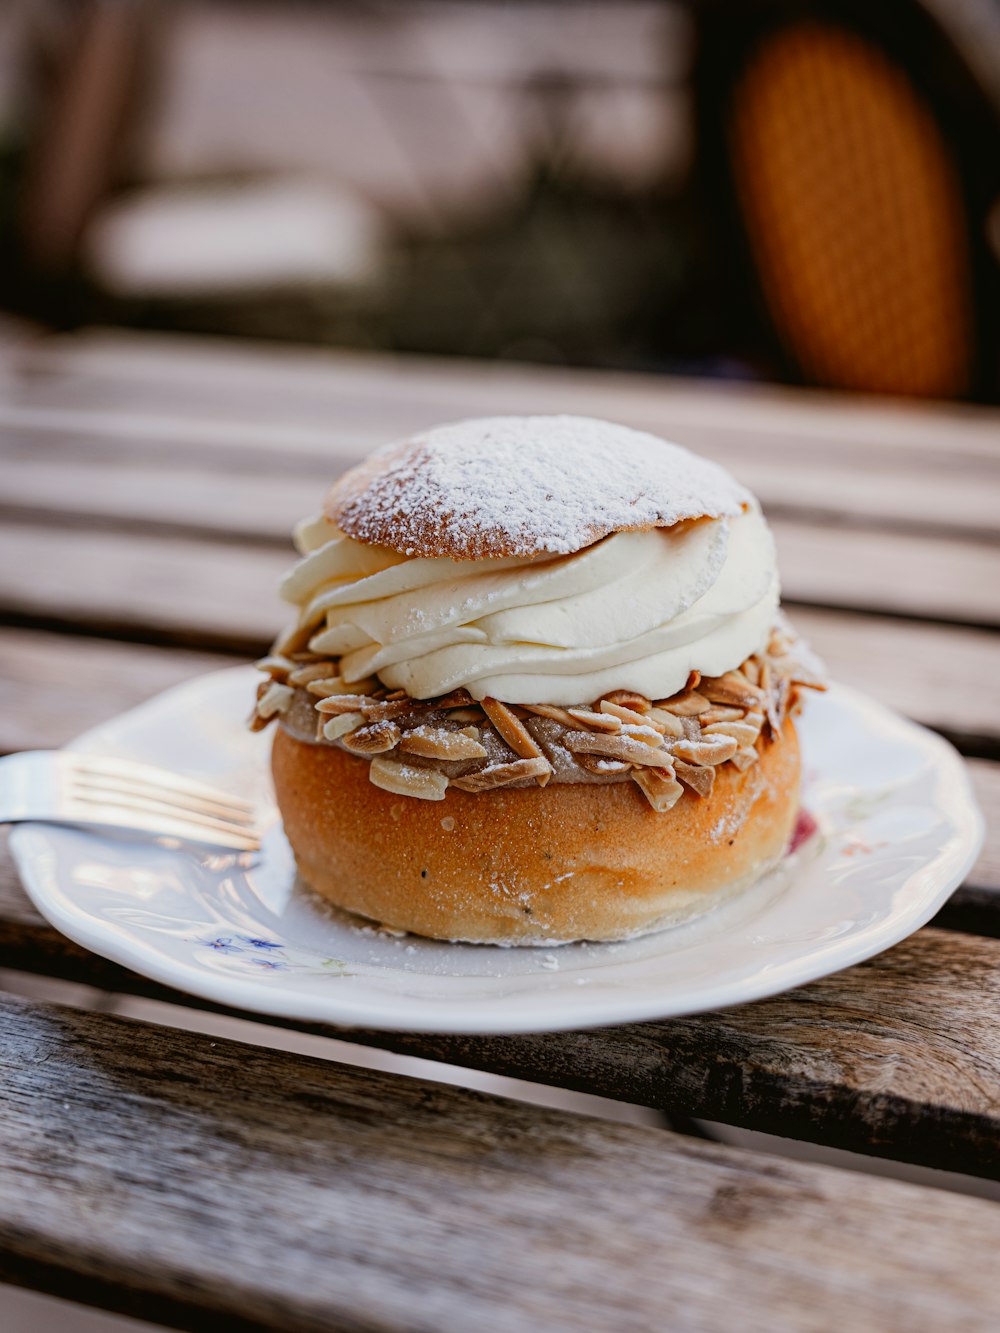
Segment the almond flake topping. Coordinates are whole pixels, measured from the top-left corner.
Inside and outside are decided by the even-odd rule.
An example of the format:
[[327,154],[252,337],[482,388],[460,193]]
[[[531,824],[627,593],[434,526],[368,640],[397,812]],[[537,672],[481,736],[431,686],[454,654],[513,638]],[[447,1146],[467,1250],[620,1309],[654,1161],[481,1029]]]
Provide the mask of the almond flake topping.
[[693,765],[681,760],[675,756],[673,766],[676,777],[693,791],[700,798],[704,798],[710,795],[714,785],[716,770],[714,766],[705,766]]
[[632,774],[632,778],[640,788],[654,811],[663,813],[671,809],[683,795],[684,788],[676,779],[671,768],[635,770]]
[[614,735],[576,731],[567,734],[563,739],[563,743],[570,752],[603,755],[641,765],[655,767],[669,763],[669,755],[661,748],[622,734]]
[[316,711],[323,714],[336,714],[350,712],[361,712],[364,706],[370,704],[371,700],[366,696],[358,694],[341,694],[319,700],[315,705]]
[[[598,712],[583,708],[572,708],[567,710],[571,719],[570,726],[575,727],[582,724],[589,729],[612,734],[621,731],[621,718],[602,702],[601,707],[602,711]],[[639,722],[643,721],[642,715],[624,709],[620,712],[627,714],[629,718]]]
[[602,714],[618,719],[619,723],[627,723],[637,726],[653,726],[658,730],[662,730],[651,717],[652,708],[641,712],[617,703],[609,699],[602,699],[599,706]]
[[268,719],[287,710],[294,696],[294,690],[287,685],[274,681],[266,687],[262,696],[257,703],[257,712],[263,719]]
[[443,800],[449,784],[448,776],[435,769],[419,767],[394,760],[382,755],[377,755],[370,761],[369,776],[372,784],[395,794],[429,800]]
[[493,698],[487,697],[482,700],[481,705],[487,716],[499,733],[515,753],[526,759],[543,760],[545,768],[537,774],[539,785],[545,785],[552,772],[551,764],[544,756],[538,744],[527,730],[522,720],[513,713],[509,706]]
[[650,700],[643,695],[631,690],[616,690],[602,696],[601,703],[606,702],[619,705],[644,714],[649,711],[652,705]]
[[420,725],[406,732],[400,742],[400,750],[426,757],[447,760],[466,760],[486,757],[487,751],[477,738],[443,728]]
[[658,702],[656,706],[679,717],[692,716],[699,714],[708,710],[711,706],[708,699],[696,691],[685,691],[669,699]]
[[713,704],[734,705],[747,708],[752,707],[760,701],[761,695],[759,688],[752,686],[738,671],[731,671],[718,678],[703,678],[699,686],[699,692]]
[[280,654],[271,654],[259,660],[255,663],[257,669],[282,682],[286,680],[289,674],[294,669],[295,663],[290,659]]
[[453,780],[452,785],[470,793],[480,792],[507,785],[514,782],[531,778],[537,781],[551,773],[551,767],[544,757],[522,759],[508,763],[489,766],[475,773]]
[[[577,724],[577,720],[569,709],[553,705],[524,705],[529,713],[555,721],[571,730]],[[590,710],[573,710],[574,713],[591,711]]]
[[341,739],[349,733],[361,726],[365,720],[360,712],[347,712],[342,713],[323,722],[321,717],[321,728],[323,737],[330,741]]
[[739,746],[751,746],[755,744],[759,734],[759,728],[755,728],[742,721],[713,724],[703,729],[703,736],[715,735],[729,737],[736,741]]
[[375,754],[384,753],[394,749],[400,740],[400,730],[393,721],[382,721],[353,730],[341,737],[344,748],[355,754]]
[[680,740],[673,743],[671,752],[686,762],[698,765],[713,765],[725,762],[732,758],[738,748],[737,742],[733,739],[723,736],[708,736],[696,741]]

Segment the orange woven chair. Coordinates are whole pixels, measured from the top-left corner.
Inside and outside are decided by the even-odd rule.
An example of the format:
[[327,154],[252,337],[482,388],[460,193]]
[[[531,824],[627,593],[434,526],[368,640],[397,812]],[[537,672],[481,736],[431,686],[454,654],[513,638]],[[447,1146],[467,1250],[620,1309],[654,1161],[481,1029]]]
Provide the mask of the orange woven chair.
[[[764,321],[765,337],[787,373],[807,382],[854,390],[920,396],[996,398],[998,390],[998,255],[989,238],[1000,222],[1000,122],[992,79],[1000,86],[1000,6],[948,3],[952,20],[964,9],[964,25],[945,30],[926,8],[908,0],[829,0],[810,3],[733,0],[700,5],[695,82],[700,161],[724,252],[731,257],[733,286]],[[974,31],[994,40],[969,56]]]

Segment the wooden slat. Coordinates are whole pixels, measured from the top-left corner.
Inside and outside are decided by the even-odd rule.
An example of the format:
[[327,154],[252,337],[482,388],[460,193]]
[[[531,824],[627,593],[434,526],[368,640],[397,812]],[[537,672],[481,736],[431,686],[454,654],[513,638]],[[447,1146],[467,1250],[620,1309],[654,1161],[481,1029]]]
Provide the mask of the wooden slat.
[[907,534],[875,532],[860,528],[827,526],[772,518],[785,600],[836,609],[846,608],[992,627],[1000,627],[1000,547],[977,542]]
[[707,1145],[660,1131],[569,1116],[460,1090],[89,1014],[7,999],[0,1001],[4,1078],[0,1101],[0,1270],[19,1281],[184,1327],[319,1329],[586,1329],[719,1326],[750,1317],[754,1327],[818,1327],[817,1313],[849,1309],[852,1328],[989,1328],[1000,1318],[1000,1287],[987,1279],[1000,1238],[1000,1216],[988,1202]]
[[245,403],[251,417],[324,424],[341,409],[359,424],[371,418],[372,405],[403,422],[416,406],[436,420],[449,408],[464,414],[489,411],[585,411],[608,416],[598,408],[630,405],[632,417],[645,418],[659,413],[669,392],[674,419],[692,429],[711,430],[734,440],[755,436],[797,444],[812,439],[866,453],[873,446],[906,458],[996,460],[997,413],[994,409],[742,384],[615,372],[579,371],[541,366],[295,347],[283,344],[93,330],[35,343],[21,359],[20,401],[43,406],[124,410],[141,403],[191,416],[232,417],[234,404]]
[[[400,418],[375,408],[361,425],[342,413],[321,426],[297,425],[290,419],[270,425],[240,418],[199,420],[112,412],[91,413],[0,404],[0,426],[4,431],[5,453],[18,464],[10,484],[27,504],[36,504],[37,477],[31,466],[43,454],[69,473],[83,453],[93,463],[126,463],[163,473],[168,491],[174,490],[170,466],[197,471],[206,467],[277,470],[315,477],[320,486],[360,455],[389,440],[463,413],[443,403],[437,419],[421,406]],[[693,430],[671,416],[672,391],[665,390],[664,406],[655,420],[637,420],[623,401],[616,418],[680,441],[729,467],[759,495],[770,513],[806,516],[821,521],[851,522],[996,540],[1000,532],[996,509],[989,500],[999,480],[991,460],[952,458],[947,468],[914,459],[903,469],[895,456],[881,462],[876,443],[858,458],[848,443],[827,444],[807,436],[796,442],[772,439],[765,431],[733,440],[709,427]],[[475,410],[486,414],[497,409],[491,394]],[[564,394],[548,410],[566,409]],[[50,488],[44,500],[58,503]]]
[[791,619],[825,661],[830,676],[872,695],[883,703],[955,739],[971,753],[996,754],[1000,740],[1000,674],[997,670],[997,641],[995,635],[981,631],[922,625],[905,620],[794,608]]
[[[1000,1164],[1000,942],[927,929],[877,959],[774,999],[687,1019],[553,1035],[479,1038],[349,1032],[303,1024],[296,1026],[410,1054],[570,1088],[784,1135],[975,1174],[996,1175]],[[0,855],[0,953],[6,966],[121,992],[196,1004],[73,945],[41,920],[20,889],[9,855]]]
[[846,519],[885,520],[924,532],[933,529],[998,536],[1000,525],[991,497],[1000,481],[1000,416],[990,410],[926,405],[917,407],[810,392],[680,381],[657,377],[297,350],[184,339],[99,335],[49,340],[24,360],[24,375],[0,410],[9,438],[40,433],[38,446],[64,452],[71,437],[88,434],[108,449],[168,456],[263,458],[269,454],[321,463],[333,452],[352,454],[437,421],[500,411],[569,411],[608,417],[666,434],[734,468],[774,510]]
[[[289,548],[289,534],[294,521],[319,507],[330,479],[359,455],[340,453],[328,459],[322,469],[302,475],[283,471],[278,457],[265,469],[209,466],[204,458],[186,468],[174,463],[135,465],[134,458],[108,463],[92,459],[85,448],[69,461],[59,460],[58,485],[53,484],[52,456],[45,451],[6,460],[2,512],[32,519],[37,527],[73,525],[134,532],[145,538],[166,533],[237,538]],[[1000,626],[1000,546],[974,540],[872,531],[865,528],[772,517],[787,599],[828,607],[896,612],[976,625]],[[66,540],[82,544],[89,536],[66,534]]]
[[204,653],[162,649],[75,636],[70,637],[42,632],[0,629],[0,753],[24,749],[58,748],[86,730],[184,680],[231,664],[233,659]]
[[276,594],[277,581],[290,563],[287,551],[206,541],[174,541],[169,538],[93,531],[83,541],[77,533],[17,523],[0,525],[0,607],[6,616],[35,618],[103,633],[128,633],[200,647],[234,649],[253,654],[264,648],[287,617]]

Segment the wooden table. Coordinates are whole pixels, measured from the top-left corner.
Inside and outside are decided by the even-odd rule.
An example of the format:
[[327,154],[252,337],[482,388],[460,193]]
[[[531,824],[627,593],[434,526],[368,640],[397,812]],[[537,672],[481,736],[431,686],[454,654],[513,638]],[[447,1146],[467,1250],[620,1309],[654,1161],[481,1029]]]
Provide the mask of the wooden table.
[[[0,996],[0,1278],[182,1328],[379,1329],[997,1328],[1000,1213],[990,1201],[737,1149],[660,1128],[603,1121],[402,1076],[9,996]],[[1000,807],[1000,417],[981,410],[889,406],[794,393],[570,372],[315,353],[100,334],[29,341],[8,335],[0,343],[2,482],[0,486],[0,748],[50,747],[177,681],[261,650],[281,617],[272,587],[289,558],[287,531],[340,468],[374,445],[412,428],[477,412],[566,410],[607,416],[673,436],[729,465],[760,494],[776,527],[788,603],[833,673],[949,736],[966,752],[988,817]],[[773,1000],[694,1018],[561,1035],[479,1039],[341,1032],[349,1041],[644,1104],[675,1117],[696,1117],[995,1179],[1000,1169],[1000,838],[994,830],[973,874],[935,923],[878,959]],[[6,852],[0,862],[0,963],[10,969],[195,1006],[59,938],[28,905]]]

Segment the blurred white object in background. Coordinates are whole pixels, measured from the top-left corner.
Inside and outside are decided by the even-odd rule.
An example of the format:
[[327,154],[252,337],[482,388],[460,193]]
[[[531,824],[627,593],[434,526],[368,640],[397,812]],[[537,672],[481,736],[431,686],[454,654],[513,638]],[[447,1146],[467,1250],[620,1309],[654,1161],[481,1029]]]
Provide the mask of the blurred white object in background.
[[384,236],[377,212],[356,194],[330,183],[293,178],[273,178],[266,181],[157,187],[125,194],[109,202],[92,222],[84,241],[85,261],[94,278],[110,293],[131,298],[181,297],[317,283],[352,287],[369,281],[378,270]]

